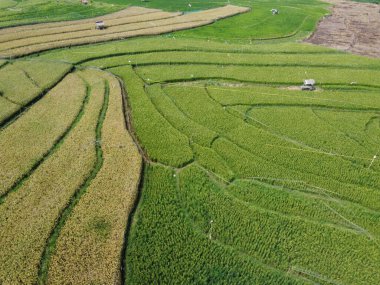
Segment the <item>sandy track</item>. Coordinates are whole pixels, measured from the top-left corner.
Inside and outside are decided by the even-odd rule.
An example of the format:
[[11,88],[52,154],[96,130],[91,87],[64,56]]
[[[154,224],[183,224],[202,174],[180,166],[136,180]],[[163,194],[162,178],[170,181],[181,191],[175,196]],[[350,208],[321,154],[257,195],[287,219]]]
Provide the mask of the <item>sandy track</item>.
[[[232,16],[249,11],[249,8],[229,5],[222,7],[189,14],[173,13],[164,12],[159,10],[131,7],[117,13],[87,20],[54,23],[50,23],[11,28],[1,30],[0,43],[0,57],[16,57],[55,48],[99,42],[145,35],[155,35],[180,30],[198,27],[212,23],[220,19]],[[105,30],[95,30],[95,20],[104,20],[107,27]]]
[[316,31],[306,42],[330,47],[362,55],[373,57],[380,57],[380,5],[365,3],[360,3],[342,0],[327,0],[327,2],[334,4],[331,15],[326,17],[320,22]]

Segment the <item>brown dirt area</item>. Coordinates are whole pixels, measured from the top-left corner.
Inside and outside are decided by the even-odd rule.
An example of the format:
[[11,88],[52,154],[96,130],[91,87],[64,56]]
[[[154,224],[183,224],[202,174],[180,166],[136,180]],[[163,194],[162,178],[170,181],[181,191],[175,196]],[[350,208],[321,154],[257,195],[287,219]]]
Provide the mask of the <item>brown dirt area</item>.
[[324,18],[319,24],[316,31],[305,41],[307,42],[351,52],[356,54],[380,58],[380,5],[376,4],[362,3],[340,0],[326,0],[334,5],[332,9],[332,14]]

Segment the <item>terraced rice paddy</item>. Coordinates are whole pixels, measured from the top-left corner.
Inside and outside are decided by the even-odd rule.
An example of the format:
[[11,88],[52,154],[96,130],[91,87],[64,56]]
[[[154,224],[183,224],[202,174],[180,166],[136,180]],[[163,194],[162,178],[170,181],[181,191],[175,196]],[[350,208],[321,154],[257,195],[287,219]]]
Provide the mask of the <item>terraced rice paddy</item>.
[[[7,284],[324,284],[380,284],[380,198],[380,147],[380,61],[308,44],[282,40],[249,44],[176,37],[172,34],[48,51],[8,61],[0,69],[10,80],[0,79],[1,100],[21,107],[17,109],[0,105],[8,114],[0,132],[0,170],[2,184],[0,200],[0,283]],[[299,86],[305,78],[315,78],[318,88],[313,92],[301,92]],[[20,93],[9,83],[20,77]],[[187,17],[166,13],[167,21]],[[164,14],[151,9],[151,16]],[[62,28],[58,25],[47,29],[53,31]]]
[[[61,58],[88,68],[99,67],[120,77],[125,85],[134,132],[148,162],[141,200],[128,241],[126,261],[126,283],[148,284],[160,279],[164,283],[174,279],[180,283],[199,283],[211,280],[236,284],[269,281],[274,284],[318,282],[324,284],[365,284],[378,282],[379,277],[376,265],[379,261],[379,201],[375,198],[380,182],[378,178],[379,164],[373,155],[378,155],[379,124],[378,79],[379,62],[313,46],[295,44],[241,45],[213,43],[204,47],[202,41],[180,41],[168,38],[134,40],[110,45],[63,50],[39,56],[39,60]],[[312,93],[293,90],[305,76],[315,78],[321,90]]]
[[72,65],[65,63],[59,63],[27,61],[20,61],[13,64],[8,64],[0,69],[0,75],[2,79],[0,83],[0,99],[3,103],[0,107],[0,127],[3,127],[14,120],[16,116],[22,114],[28,107],[41,98],[68,74],[72,69]]
[[2,30],[2,35],[0,38],[0,57],[11,57],[24,55],[54,48],[99,42],[145,35],[155,35],[185,29],[197,27],[210,24],[219,19],[232,16],[249,11],[249,9],[230,5],[224,7],[183,15],[180,13],[169,13],[157,10],[136,7],[128,8],[125,10],[104,18],[106,26],[105,30],[96,30],[94,22],[102,18],[87,20],[82,20],[66,23],[42,24],[31,26],[30,30],[19,27],[6,29]]
[[40,23],[44,22],[61,21],[73,20],[111,13],[123,9],[126,4],[108,3],[104,3],[104,1],[91,1],[90,5],[83,5],[80,1],[72,0],[62,0],[58,1],[54,0],[2,0],[0,4],[0,28],[6,27]]
[[[63,230],[62,239],[66,242],[64,238],[67,227],[69,232],[74,230],[70,227],[83,228],[83,232],[88,232],[88,227],[93,228],[93,242],[105,250],[105,259],[98,260],[99,252],[94,257],[94,261],[97,266],[111,270],[101,274],[100,270],[95,278],[104,279],[112,278],[119,279],[119,262],[129,210],[134,204],[141,165],[141,159],[125,128],[121,100],[119,83],[115,78],[97,71],[87,70],[72,73],[65,77],[57,86],[1,131],[1,144],[5,146],[10,141],[15,141],[12,146],[2,147],[1,194],[1,227],[0,242],[2,246],[1,263],[1,282],[5,284],[17,284],[21,279],[24,284],[47,283],[47,270],[55,253],[60,254],[60,241],[56,244],[59,233]],[[94,194],[100,196],[108,206],[114,204],[113,212],[99,210],[92,202],[97,200]],[[112,183],[113,194],[108,191],[111,177],[115,179],[115,172],[126,169],[118,181]],[[81,225],[76,219],[77,211],[89,219]],[[52,272],[59,272],[59,258],[53,260]],[[73,244],[79,260],[83,258]],[[85,259],[89,262],[88,251],[84,251]],[[89,284],[85,276],[81,275],[84,284]],[[80,200],[87,190],[92,192]],[[88,198],[91,204],[87,207],[84,203]],[[60,272],[52,275],[59,280]],[[110,262],[114,264],[114,269],[109,269]],[[115,255],[111,256],[109,250],[113,250]],[[79,263],[75,263],[73,268],[78,268]],[[102,228],[105,223],[106,233]],[[101,237],[101,242],[96,238]],[[76,211],[72,213],[74,206]],[[72,278],[76,277],[71,273]]]
[[[359,3],[353,3],[349,1],[335,0],[328,0],[335,5],[334,6],[331,16],[323,20],[318,26],[317,31],[306,41],[313,43],[348,51],[358,54],[367,55],[380,58],[380,52],[379,48],[380,42],[380,20],[378,16],[379,12],[379,4]],[[369,2],[376,3],[377,0]]]

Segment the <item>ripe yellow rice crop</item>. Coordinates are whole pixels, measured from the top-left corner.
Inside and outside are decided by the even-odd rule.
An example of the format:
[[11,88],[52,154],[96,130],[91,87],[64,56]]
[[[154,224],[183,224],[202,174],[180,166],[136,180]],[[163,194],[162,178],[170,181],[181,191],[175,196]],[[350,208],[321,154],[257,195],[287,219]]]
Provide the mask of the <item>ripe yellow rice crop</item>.
[[22,70],[13,65],[8,65],[1,69],[0,70],[0,79],[1,77],[0,86],[0,91],[3,97],[16,104],[23,105],[38,94],[39,88],[30,81]]
[[180,17],[174,17],[169,13],[161,13],[151,15],[149,14],[144,17],[140,17],[137,19],[123,18],[123,23],[112,25],[112,23],[107,22],[107,29],[99,30],[94,29],[94,25],[87,25],[83,28],[77,27],[80,29],[74,31],[66,32],[67,28],[64,27],[52,34],[41,34],[41,36],[20,38],[16,40],[0,43],[0,50],[6,50],[14,48],[28,46],[37,44],[57,41],[61,41],[80,38],[81,39],[89,37],[96,37],[100,35],[107,35],[126,31],[135,30],[157,26],[173,24],[179,21],[185,21]]
[[120,268],[121,252],[127,220],[136,198],[138,184],[142,163],[139,153],[124,125],[121,91],[117,79],[107,76],[110,90],[108,111],[103,124],[101,145],[103,152],[103,166],[73,211],[71,216],[62,230],[58,239],[56,253],[53,257],[49,272],[48,284],[61,284],[65,283],[80,284],[120,284]]
[[18,32],[30,31],[37,30],[54,28],[58,27],[75,25],[80,25],[88,23],[93,23],[99,20],[106,20],[117,19],[131,16],[135,16],[147,14],[156,12],[161,10],[155,9],[150,9],[141,7],[137,7],[132,6],[120,11],[106,15],[88,19],[69,21],[54,22],[50,23],[45,23],[30,25],[14,27],[2,29],[2,35],[7,35]]
[[8,191],[12,186],[17,181],[30,170],[37,161],[52,148],[56,141],[60,136],[69,126],[75,118],[80,109],[80,105],[85,95],[85,90],[81,79],[75,75],[68,75],[62,82],[42,99],[31,107],[32,108],[11,125],[0,132],[0,182],[0,196]]
[[4,119],[11,115],[19,109],[19,105],[13,103],[3,97],[0,96],[0,122]]
[[68,72],[69,72],[72,67],[71,65],[63,62],[42,61],[34,60],[21,60],[13,63],[12,66],[16,67],[22,70],[24,73],[32,82],[34,84],[41,89],[45,89],[56,82],[59,81],[62,76]]
[[[167,13],[157,14],[163,19],[156,19],[152,18],[148,21],[141,21],[138,23],[132,23],[126,18],[116,22],[118,24],[107,26],[107,29],[101,31],[95,30],[81,30],[59,34],[54,34],[37,36],[30,38],[21,38],[13,41],[0,43],[0,55],[6,57],[23,55],[49,49],[67,46],[85,44],[144,35],[155,35],[185,29],[197,27],[204,25],[210,24],[219,19],[231,16],[248,11],[250,9],[246,8],[228,5],[228,6],[180,16]],[[63,27],[63,31],[67,31],[67,28]],[[8,33],[12,30],[8,28]],[[120,22],[125,20],[124,24]]]
[[[46,42],[46,36],[51,35],[61,36],[66,33],[87,32],[91,32],[95,34],[101,32],[94,29],[94,22],[85,22],[87,23],[72,25],[63,25],[58,27],[48,28],[43,28],[36,30],[32,30],[20,31],[13,33],[7,33],[0,36],[0,43],[5,43],[10,44],[11,41],[15,46],[19,45],[19,40],[23,40],[24,43],[29,41],[33,42],[37,39],[42,42]],[[127,16],[120,18],[106,20],[107,27],[110,28],[133,23],[144,22],[168,18],[178,16],[181,14],[179,13],[171,13],[158,11],[158,12],[145,13],[140,15]],[[45,37],[42,40],[41,37]]]
[[[80,74],[90,83],[92,92],[81,116],[63,143],[29,178],[16,192],[11,193],[0,207],[0,244],[2,245],[0,257],[0,284],[36,284],[40,259],[45,247],[46,242],[62,210],[69,202],[70,198],[82,184],[93,168],[96,159],[95,130],[98,123],[99,113],[103,106],[104,82],[86,72]],[[70,92],[64,93],[67,97]],[[65,100],[71,102],[66,96]],[[14,142],[17,140],[9,140]]]

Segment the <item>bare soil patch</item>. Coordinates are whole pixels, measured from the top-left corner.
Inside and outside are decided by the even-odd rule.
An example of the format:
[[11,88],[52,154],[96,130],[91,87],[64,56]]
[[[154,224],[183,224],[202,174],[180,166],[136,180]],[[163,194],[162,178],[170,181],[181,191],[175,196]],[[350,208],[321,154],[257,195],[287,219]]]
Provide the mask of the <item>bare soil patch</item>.
[[373,57],[380,57],[380,5],[376,4],[362,3],[340,0],[327,0],[327,2],[334,4],[331,15],[324,18],[319,24],[317,29],[313,35],[305,41],[315,44],[326,46],[362,55]]

